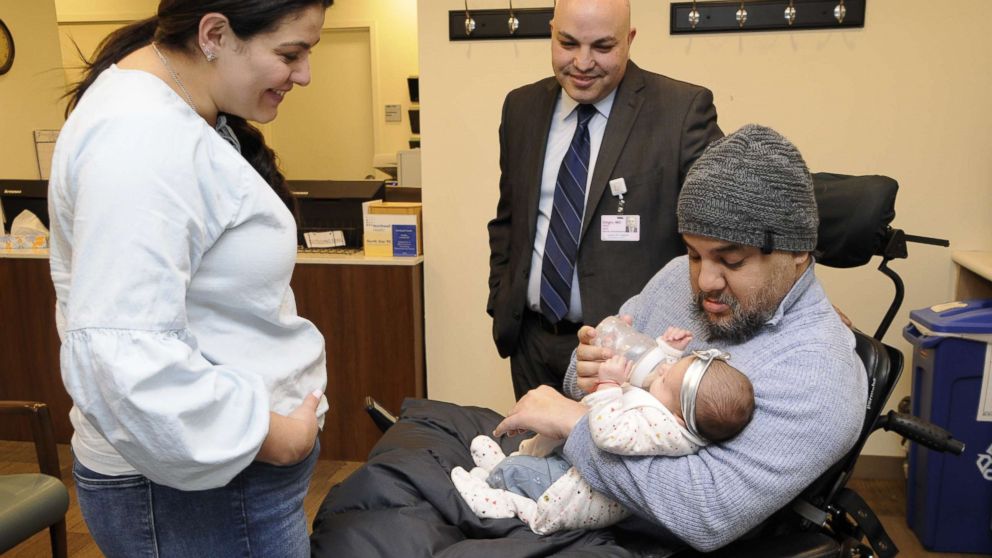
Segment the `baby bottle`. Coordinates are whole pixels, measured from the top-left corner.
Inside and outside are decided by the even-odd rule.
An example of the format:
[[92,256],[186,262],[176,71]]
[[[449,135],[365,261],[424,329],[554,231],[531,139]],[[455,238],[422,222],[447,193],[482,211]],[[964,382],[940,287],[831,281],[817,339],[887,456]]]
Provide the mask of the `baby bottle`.
[[621,355],[633,363],[632,371],[628,381],[631,385],[647,388],[643,383],[651,371],[666,358],[666,354],[655,339],[637,330],[618,317],[614,316],[608,316],[596,328],[597,334],[592,343],[597,346],[612,348],[614,355]]

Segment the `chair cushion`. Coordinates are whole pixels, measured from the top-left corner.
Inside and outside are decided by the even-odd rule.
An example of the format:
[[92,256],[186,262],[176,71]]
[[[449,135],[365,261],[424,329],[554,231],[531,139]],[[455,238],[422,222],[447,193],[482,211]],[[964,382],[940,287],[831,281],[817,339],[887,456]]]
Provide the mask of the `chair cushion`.
[[69,505],[69,496],[65,485],[58,479],[47,475],[37,474],[14,474],[12,475],[0,475],[0,553],[8,550],[34,534],[58,522],[64,517]]

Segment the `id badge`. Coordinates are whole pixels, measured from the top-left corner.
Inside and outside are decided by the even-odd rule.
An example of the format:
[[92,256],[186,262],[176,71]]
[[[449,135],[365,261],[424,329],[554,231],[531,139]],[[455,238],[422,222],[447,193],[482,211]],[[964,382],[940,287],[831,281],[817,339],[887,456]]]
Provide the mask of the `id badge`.
[[601,241],[640,241],[640,215],[603,215],[601,223]]

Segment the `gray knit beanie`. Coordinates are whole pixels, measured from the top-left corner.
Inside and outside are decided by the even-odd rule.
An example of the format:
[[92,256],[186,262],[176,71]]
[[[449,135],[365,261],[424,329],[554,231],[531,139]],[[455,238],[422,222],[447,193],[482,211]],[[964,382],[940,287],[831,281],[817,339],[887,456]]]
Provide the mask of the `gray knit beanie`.
[[680,233],[689,233],[762,248],[766,254],[774,250],[793,251],[814,251],[817,242],[818,214],[811,176],[801,154],[791,142],[772,129],[755,124],[749,124],[711,144],[688,172],[678,200],[677,213]]

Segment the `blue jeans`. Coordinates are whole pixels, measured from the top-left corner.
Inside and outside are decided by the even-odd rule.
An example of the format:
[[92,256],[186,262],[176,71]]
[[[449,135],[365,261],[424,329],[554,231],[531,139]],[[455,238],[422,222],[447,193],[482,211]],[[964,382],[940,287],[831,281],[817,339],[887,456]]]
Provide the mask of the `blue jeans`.
[[310,455],[298,464],[284,467],[254,462],[224,487],[201,491],[183,491],[157,484],[140,475],[108,476],[94,472],[74,461],[73,472],[80,508],[93,539],[107,558],[128,557],[168,558],[177,557],[309,557],[310,549],[303,503],[319,451],[317,442]]
[[494,488],[500,488],[536,500],[557,480],[567,472],[571,466],[557,451],[545,457],[540,457],[520,455],[507,457],[494,466],[487,479],[487,483]]

